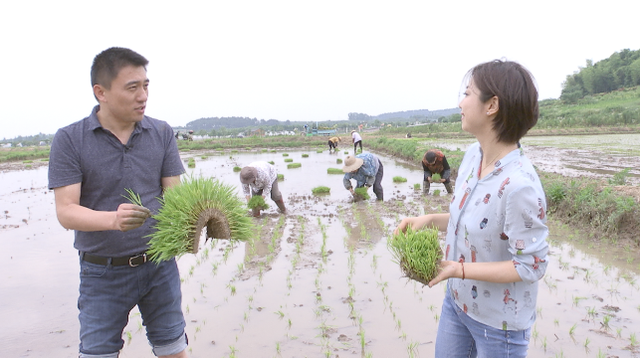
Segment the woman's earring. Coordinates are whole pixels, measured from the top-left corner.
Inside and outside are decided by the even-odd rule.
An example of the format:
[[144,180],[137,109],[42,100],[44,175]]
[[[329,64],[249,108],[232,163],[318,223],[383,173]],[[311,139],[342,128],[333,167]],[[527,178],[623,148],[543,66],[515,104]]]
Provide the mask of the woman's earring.
[[487,115],[490,115],[490,112],[487,112]]

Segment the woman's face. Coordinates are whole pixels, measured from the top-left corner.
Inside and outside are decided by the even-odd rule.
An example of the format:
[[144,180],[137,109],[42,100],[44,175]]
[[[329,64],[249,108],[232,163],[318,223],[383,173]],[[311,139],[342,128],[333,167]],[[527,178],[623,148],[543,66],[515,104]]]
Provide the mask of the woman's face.
[[490,128],[490,121],[487,112],[489,105],[481,102],[478,89],[474,85],[473,80],[471,80],[468,85],[459,104],[461,112],[462,129],[467,132],[476,135],[485,131]]

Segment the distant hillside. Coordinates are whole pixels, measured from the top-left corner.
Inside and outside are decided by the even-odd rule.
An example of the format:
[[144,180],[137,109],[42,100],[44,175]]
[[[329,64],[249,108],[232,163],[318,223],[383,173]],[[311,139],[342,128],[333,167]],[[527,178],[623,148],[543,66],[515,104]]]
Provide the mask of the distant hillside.
[[449,109],[444,109],[432,111],[426,109],[412,110],[396,112],[384,113],[371,118],[381,120],[404,119],[429,118],[435,118],[446,117],[452,114],[460,113],[460,108],[451,108]]

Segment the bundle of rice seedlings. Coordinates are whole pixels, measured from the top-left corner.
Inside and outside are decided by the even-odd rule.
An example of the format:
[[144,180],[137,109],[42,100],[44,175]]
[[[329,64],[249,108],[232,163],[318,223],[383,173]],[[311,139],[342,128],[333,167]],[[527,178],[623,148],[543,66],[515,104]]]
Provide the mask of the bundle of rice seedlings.
[[348,151],[344,151],[344,154],[349,154],[349,152]]
[[283,157],[287,157],[290,155],[287,153],[283,153],[282,155]]
[[284,162],[290,163],[288,162],[293,162],[293,159],[291,158],[286,158],[285,157]]
[[289,163],[287,166],[288,169],[294,168],[298,168],[301,167],[301,163]]
[[370,197],[368,193],[368,188],[364,187],[354,188],[355,195],[355,199],[358,200],[366,200],[370,199]]
[[414,190],[420,190],[421,188],[421,184],[419,183],[415,183],[413,187],[414,187]]
[[265,210],[269,207],[262,196],[260,195],[254,195],[256,196],[252,196],[247,205],[250,209],[254,209]]
[[343,169],[335,168],[328,168],[327,171],[328,174],[339,174],[341,175],[345,173],[341,170]]
[[343,162],[343,160],[339,158],[336,160],[337,165],[338,164],[342,164]]
[[437,189],[433,191],[433,196],[440,196],[441,190]]
[[438,273],[439,264],[443,256],[438,237],[438,230],[434,228],[418,231],[414,231],[409,227],[405,233],[400,233],[387,242],[387,247],[392,255],[392,260],[400,265],[401,270],[405,277],[421,282],[423,285],[427,285]]
[[394,176],[393,178],[393,182],[396,183],[402,183],[407,181],[407,179],[403,177],[399,176]]
[[194,158],[191,158],[189,159],[187,164],[188,168],[195,168],[196,165],[195,160]]
[[275,165],[275,162],[273,161],[268,161],[268,163],[272,164],[270,165]]
[[234,166],[233,171],[235,172],[239,172],[243,169],[242,168],[238,166]]
[[303,155],[302,153],[302,157],[305,158],[309,157],[309,154],[304,153]]
[[284,180],[284,175],[282,174],[277,174],[277,180],[280,181]]
[[317,153],[323,153],[323,150],[317,150]]
[[[237,195],[234,187],[223,183],[215,179],[199,177],[185,176],[181,184],[168,188],[164,192],[163,198],[159,198],[162,206],[157,214],[151,217],[157,221],[153,226],[156,230],[150,236],[148,254],[153,262],[158,262],[181,256],[187,253],[198,253],[200,240],[202,230],[206,227],[206,234],[205,241],[210,238],[245,241],[253,235],[253,227],[251,219],[246,216],[246,211],[243,201]],[[137,196],[137,205],[142,204]],[[128,199],[135,204],[134,198]],[[132,192],[128,191],[131,197]]]
[[436,173],[432,174],[432,181],[435,182],[440,182],[441,178],[440,174]]
[[319,186],[312,189],[312,193],[317,195],[318,194],[326,194],[330,192],[330,188],[325,186]]

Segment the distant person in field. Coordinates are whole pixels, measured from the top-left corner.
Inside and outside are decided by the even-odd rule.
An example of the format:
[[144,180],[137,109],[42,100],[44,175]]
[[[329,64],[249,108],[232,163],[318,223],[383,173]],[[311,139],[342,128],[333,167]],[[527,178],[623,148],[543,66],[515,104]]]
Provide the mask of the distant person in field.
[[345,174],[343,178],[343,184],[345,188],[350,191],[353,196],[355,193],[350,179],[356,179],[356,188],[365,187],[373,187],[373,191],[379,201],[383,201],[383,189],[381,185],[381,181],[383,177],[383,166],[378,157],[370,153],[364,153],[354,156],[349,155],[345,158],[343,170]]
[[548,263],[549,246],[546,240],[549,234],[546,224],[546,196],[535,168],[518,145],[520,139],[538,122],[538,93],[532,76],[525,68],[514,62],[497,60],[478,65],[469,71],[466,89],[460,104],[462,129],[476,137],[477,142],[469,146],[459,167],[457,185],[447,213],[431,214],[403,219],[393,234],[404,232],[409,226],[414,230],[434,227],[446,232],[443,258],[439,263],[438,275],[428,284],[429,288],[446,279],[446,291],[436,335],[435,358],[462,357],[504,357],[523,358],[527,356],[532,327],[536,319],[536,304],[540,280],[544,277]]
[[[95,56],[91,70],[91,80],[93,93],[99,104],[95,106],[88,117],[58,130],[51,145],[49,167],[49,188],[54,190],[57,217],[62,227],[75,231],[74,246],[79,252],[80,277],[78,302],[80,330],[79,357],[117,358],[123,346],[123,331],[129,320],[129,314],[133,307],[138,306],[147,338],[155,355],[160,357],[187,358],[187,338],[185,333],[180,276],[175,259],[154,263],[146,253],[149,246],[149,236],[154,233],[153,220],[146,220],[160,210],[163,190],[180,184],[180,177],[184,170],[173,131],[168,123],[146,116],[145,112],[148,96],[147,59],[132,50],[121,48],[110,48]],[[124,197],[127,193],[126,188],[138,193],[145,207],[132,204]]]
[[275,166],[265,161],[257,161],[251,163],[243,168],[240,173],[240,180],[242,184],[243,192],[248,202],[252,196],[262,195],[264,198],[269,197],[275,202],[282,213],[286,212],[284,201],[281,193],[278,188],[277,173]]
[[362,144],[362,138],[359,133],[355,130],[352,130],[351,132],[352,140],[354,147],[354,155],[357,154],[356,149],[359,144],[361,153],[363,151]]
[[430,190],[430,185],[433,181],[432,176],[436,174],[440,175],[439,182],[444,184],[448,194],[454,193],[453,191],[450,180],[451,171],[445,155],[438,149],[431,149],[425,153],[421,163],[424,171],[423,192],[424,194],[428,194]]
[[341,142],[341,137],[331,137],[328,142],[330,153],[332,150],[336,150],[337,152],[338,143]]

